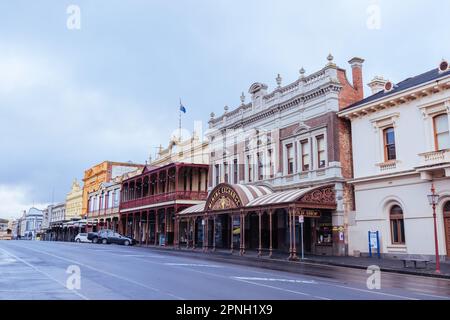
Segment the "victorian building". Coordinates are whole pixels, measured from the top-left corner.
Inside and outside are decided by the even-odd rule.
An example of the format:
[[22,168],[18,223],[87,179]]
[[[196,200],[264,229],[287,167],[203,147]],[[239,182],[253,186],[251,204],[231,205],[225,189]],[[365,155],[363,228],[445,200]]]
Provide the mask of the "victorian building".
[[119,209],[121,194],[121,185],[123,180],[141,174],[143,169],[141,168],[124,174],[117,177],[113,178],[111,182],[103,182],[97,190],[88,194],[88,210],[86,218],[87,221],[88,231],[95,231],[106,228],[111,229],[115,231],[119,231],[119,222],[120,218],[119,213]]
[[156,157],[153,161],[149,161],[151,166],[162,166],[177,162],[204,164],[209,164],[209,156],[208,141],[203,141],[203,137],[201,133],[201,127],[194,131],[189,139],[182,140],[178,137],[172,137],[169,142],[168,147],[164,149],[160,146]]
[[67,240],[66,237],[66,233],[64,229],[64,224],[67,220],[66,219],[66,205],[64,201],[60,203],[54,204],[48,206],[47,209],[49,222],[49,226],[47,230],[46,239],[52,241],[63,241]]
[[176,215],[179,211],[200,203],[206,199],[208,192],[208,165],[178,162],[165,165],[161,167],[146,166],[140,175],[123,180],[120,204],[120,228],[121,232],[138,240],[140,244],[169,246],[174,244],[174,240],[178,232],[178,226],[175,222]]
[[82,207],[83,195],[83,191],[79,184],[77,180],[75,179],[72,184],[71,190],[70,191],[67,195],[66,200],[66,219],[74,219],[79,218],[79,220],[82,216]]
[[191,240],[190,245],[208,248],[226,248],[244,253],[249,249],[270,254],[275,250],[288,253],[294,260],[301,242],[300,221],[304,221],[304,249],[308,254],[345,255],[348,243],[347,234],[347,214],[353,210],[353,189],[346,183],[346,179],[352,178],[350,123],[347,119],[339,118],[336,113],[363,98],[362,71],[363,59],[354,58],[349,61],[352,69],[353,84],[349,82],[345,70],[337,66],[330,54],[327,64],[320,70],[309,75],[302,68],[298,80],[282,86],[282,78],[278,75],[275,89],[268,92],[268,85],[261,83],[254,83],[249,90],[251,101],[247,104],[243,93],[241,97],[241,105],[230,111],[226,105],[223,114],[217,117],[212,113],[207,134],[210,149],[209,196],[205,202],[182,211],[176,218],[180,230],[188,230],[187,238]]
[[82,208],[81,212],[83,217],[87,214],[88,208],[88,203],[89,193],[97,191],[100,187],[102,183],[110,183],[114,178],[135,170],[143,168],[143,165],[137,164],[130,162],[124,162],[126,163],[118,162],[105,161],[85,171],[83,181],[84,185],[83,185]]
[[[368,252],[368,232],[379,232],[380,249],[383,256],[396,257],[407,254],[417,254],[434,257],[435,253],[435,226],[436,230],[438,252],[441,258],[450,257],[450,72],[448,62],[443,61],[440,65],[424,73],[396,83],[377,77],[369,85],[373,91],[373,95],[344,109],[340,114],[341,118],[351,120],[353,148],[354,178],[351,183],[355,188],[356,209],[349,228],[349,251],[356,254]],[[436,203],[436,220],[433,219],[433,210],[428,198],[431,193],[434,188]]]
[[28,212],[24,211],[23,215],[20,220],[19,233],[20,239],[35,240],[38,235],[40,234],[43,217],[42,211],[33,207],[28,210]]

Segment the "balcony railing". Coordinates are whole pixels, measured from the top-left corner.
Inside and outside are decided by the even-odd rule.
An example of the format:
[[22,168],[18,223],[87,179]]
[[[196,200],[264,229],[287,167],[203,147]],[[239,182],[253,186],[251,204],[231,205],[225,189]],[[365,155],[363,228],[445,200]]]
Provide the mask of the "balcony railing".
[[380,171],[386,171],[393,170],[397,168],[397,163],[399,162],[395,160],[391,160],[382,163],[378,163],[377,165],[380,169]]
[[421,157],[421,165],[426,166],[430,166],[442,164],[450,162],[450,149],[445,149],[447,150],[442,150],[423,153],[418,155]]
[[160,194],[152,195],[141,198],[130,200],[125,200],[121,203],[120,208],[125,209],[138,207],[171,201],[178,200],[206,200],[208,193],[205,191],[179,191],[175,192],[172,192]]

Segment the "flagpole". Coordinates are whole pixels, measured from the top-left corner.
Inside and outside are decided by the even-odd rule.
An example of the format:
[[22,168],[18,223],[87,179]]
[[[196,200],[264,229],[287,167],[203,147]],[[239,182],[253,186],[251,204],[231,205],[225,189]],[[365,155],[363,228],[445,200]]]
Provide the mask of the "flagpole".
[[181,104],[181,99],[180,97],[180,101],[179,114],[179,140],[181,143],[181,108],[182,102]]

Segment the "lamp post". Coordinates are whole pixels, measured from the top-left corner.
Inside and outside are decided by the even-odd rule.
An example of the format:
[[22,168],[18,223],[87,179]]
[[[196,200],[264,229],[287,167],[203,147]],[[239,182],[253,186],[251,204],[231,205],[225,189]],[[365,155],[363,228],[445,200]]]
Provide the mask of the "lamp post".
[[439,196],[435,192],[434,185],[432,182],[431,190],[431,194],[427,196],[428,198],[429,204],[432,206],[433,210],[434,229],[435,245],[436,266],[436,273],[440,273],[440,266],[439,255],[438,244],[437,231],[436,210],[436,205],[438,201]]

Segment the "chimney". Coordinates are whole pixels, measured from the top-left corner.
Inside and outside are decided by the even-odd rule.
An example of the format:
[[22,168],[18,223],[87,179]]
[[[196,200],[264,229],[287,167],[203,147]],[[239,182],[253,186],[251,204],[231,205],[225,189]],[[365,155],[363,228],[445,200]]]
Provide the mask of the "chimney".
[[389,81],[380,76],[375,76],[368,85],[371,88],[372,94],[375,94],[379,92],[384,90],[384,85]]
[[364,96],[363,87],[362,68],[362,64],[363,64],[365,60],[361,58],[355,57],[350,60],[347,62],[351,65],[352,71],[353,86],[356,91],[358,91],[358,98],[363,100]]

